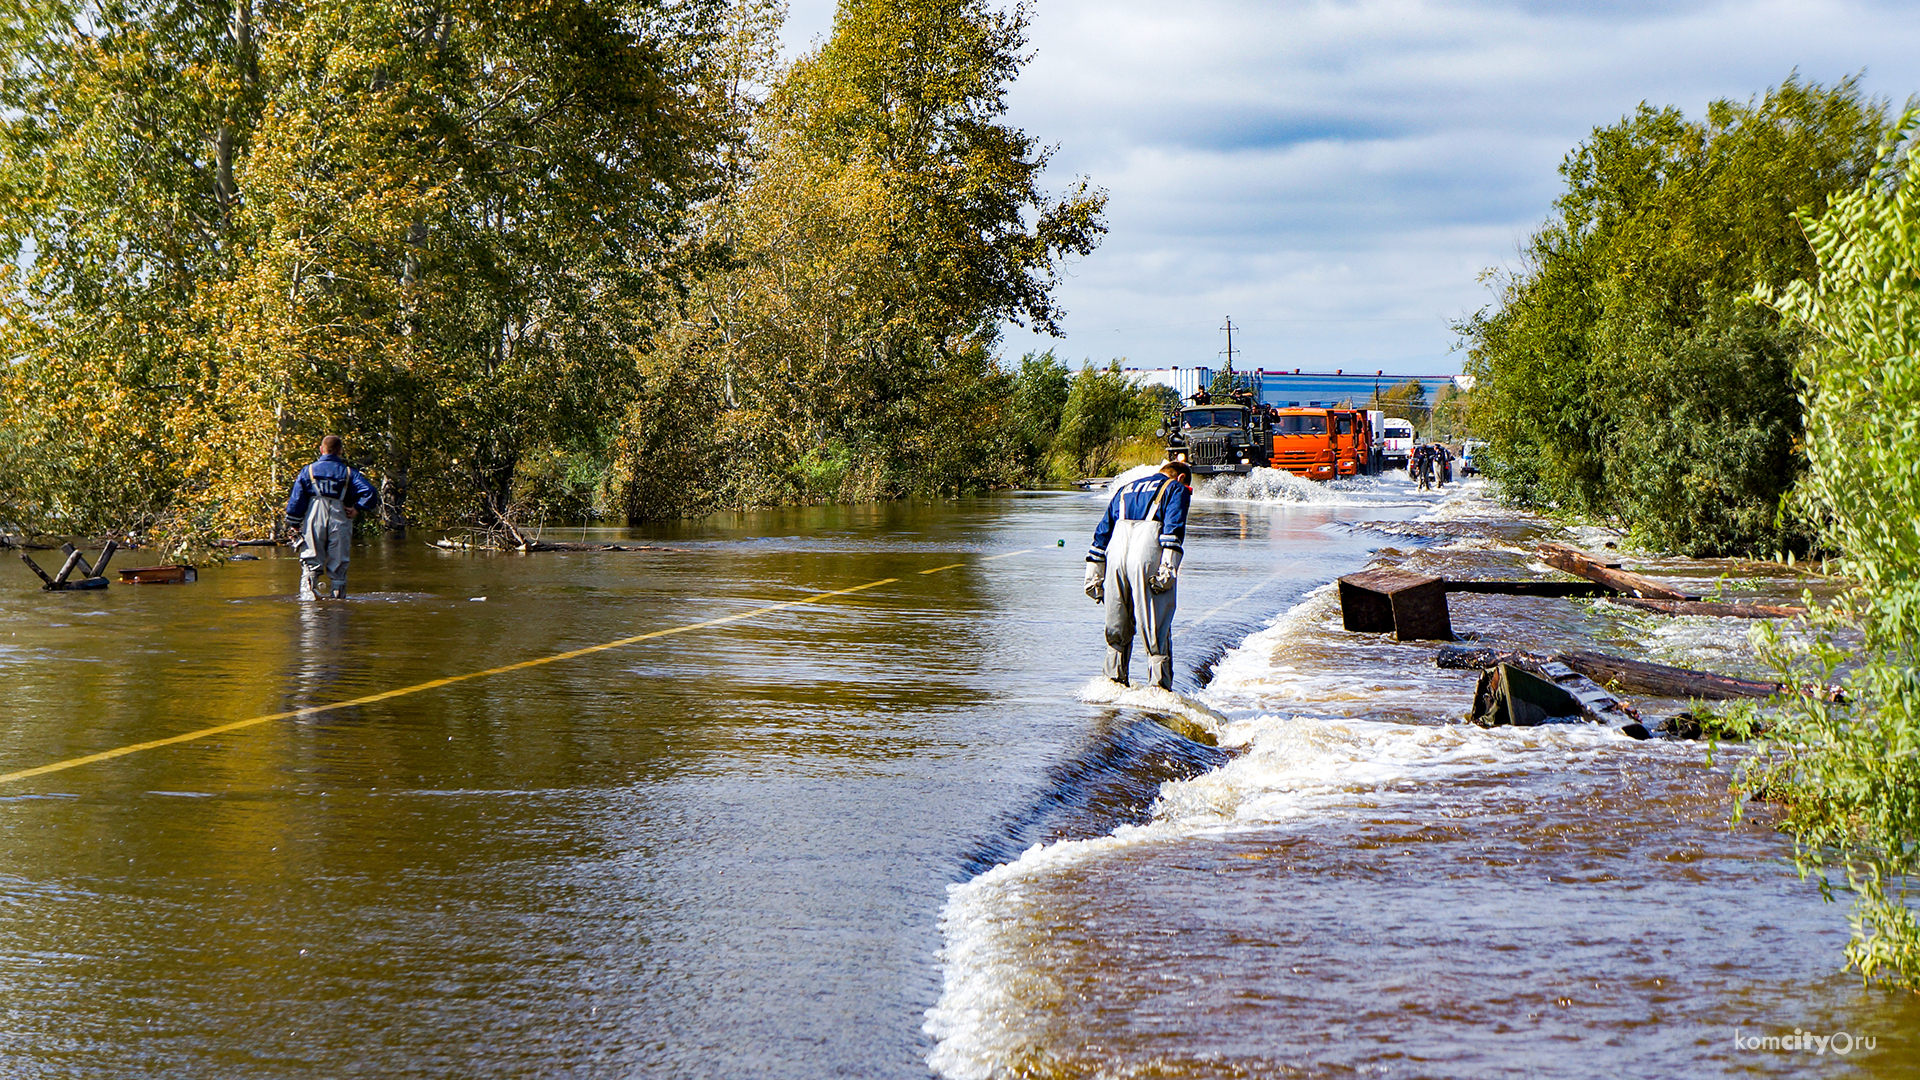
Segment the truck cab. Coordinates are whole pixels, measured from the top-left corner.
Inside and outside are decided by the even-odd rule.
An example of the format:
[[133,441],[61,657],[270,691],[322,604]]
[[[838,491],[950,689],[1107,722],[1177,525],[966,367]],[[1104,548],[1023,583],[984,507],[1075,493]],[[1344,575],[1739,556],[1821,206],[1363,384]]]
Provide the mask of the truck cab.
[[1185,461],[1196,475],[1211,475],[1224,473],[1247,474],[1254,468],[1268,466],[1270,457],[1268,425],[1262,412],[1243,405],[1229,403],[1190,406],[1179,410],[1168,437],[1167,456],[1169,460]]
[[[1336,410],[1294,407],[1276,410],[1271,418],[1272,442],[1271,459],[1274,467],[1311,480],[1331,480],[1337,476],[1336,445],[1338,425],[1335,416]],[[1351,419],[1347,424],[1351,438]]]
[[1342,477],[1372,474],[1375,470],[1372,458],[1372,433],[1368,415],[1364,410],[1338,409],[1329,412],[1334,444],[1334,462],[1336,475]]

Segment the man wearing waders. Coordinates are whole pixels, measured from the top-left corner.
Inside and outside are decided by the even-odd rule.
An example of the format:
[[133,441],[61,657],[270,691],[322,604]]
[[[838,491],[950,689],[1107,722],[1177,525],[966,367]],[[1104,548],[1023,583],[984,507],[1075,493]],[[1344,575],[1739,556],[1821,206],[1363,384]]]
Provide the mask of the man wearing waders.
[[1126,685],[1136,624],[1143,634],[1151,684],[1172,689],[1171,634],[1176,602],[1176,584],[1190,499],[1190,468],[1183,462],[1168,462],[1157,473],[1132,482],[1116,491],[1094,535],[1087,559],[1085,593],[1098,603],[1112,600],[1106,605],[1105,636],[1108,646],[1103,673],[1113,681]]
[[320,599],[329,594],[322,579],[330,579],[331,597],[344,600],[353,520],[364,509],[371,509],[378,499],[373,487],[342,458],[343,442],[337,435],[328,435],[319,443],[320,458],[301,470],[293,485],[285,512],[288,525],[296,537],[297,553],[303,564],[302,599]]

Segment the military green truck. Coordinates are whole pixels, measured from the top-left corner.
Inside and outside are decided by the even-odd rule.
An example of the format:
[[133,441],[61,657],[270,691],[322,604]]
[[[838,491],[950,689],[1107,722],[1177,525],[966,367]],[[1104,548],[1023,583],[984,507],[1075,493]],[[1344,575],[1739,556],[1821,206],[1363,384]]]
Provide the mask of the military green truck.
[[1185,461],[1195,475],[1247,474],[1255,467],[1268,467],[1273,442],[1266,415],[1247,406],[1230,403],[1188,406],[1168,418],[1166,455],[1169,461]]

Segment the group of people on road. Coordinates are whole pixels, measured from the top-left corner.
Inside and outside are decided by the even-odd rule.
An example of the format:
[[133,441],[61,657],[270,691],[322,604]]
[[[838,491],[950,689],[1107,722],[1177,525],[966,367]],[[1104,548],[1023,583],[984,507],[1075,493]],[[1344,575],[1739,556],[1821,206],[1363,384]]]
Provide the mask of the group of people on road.
[[1409,454],[1408,465],[1409,475],[1417,484],[1419,489],[1424,490],[1443,485],[1452,480],[1452,463],[1455,455],[1443,444],[1429,443],[1415,446]]

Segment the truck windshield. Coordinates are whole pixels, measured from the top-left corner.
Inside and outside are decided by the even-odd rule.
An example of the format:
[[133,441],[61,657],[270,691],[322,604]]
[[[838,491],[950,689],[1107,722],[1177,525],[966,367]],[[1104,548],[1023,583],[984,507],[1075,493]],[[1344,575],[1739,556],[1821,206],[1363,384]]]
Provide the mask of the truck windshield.
[[1280,434],[1310,434],[1323,435],[1327,433],[1327,424],[1325,415],[1283,415],[1275,418],[1274,430]]
[[1384,437],[1398,439],[1411,439],[1413,436],[1413,430],[1409,427],[1403,427],[1397,426],[1389,426],[1384,429]]
[[1216,426],[1237,428],[1242,426],[1243,411],[1236,409],[1219,409],[1215,410],[1191,410],[1182,414],[1182,427],[1189,428]]

